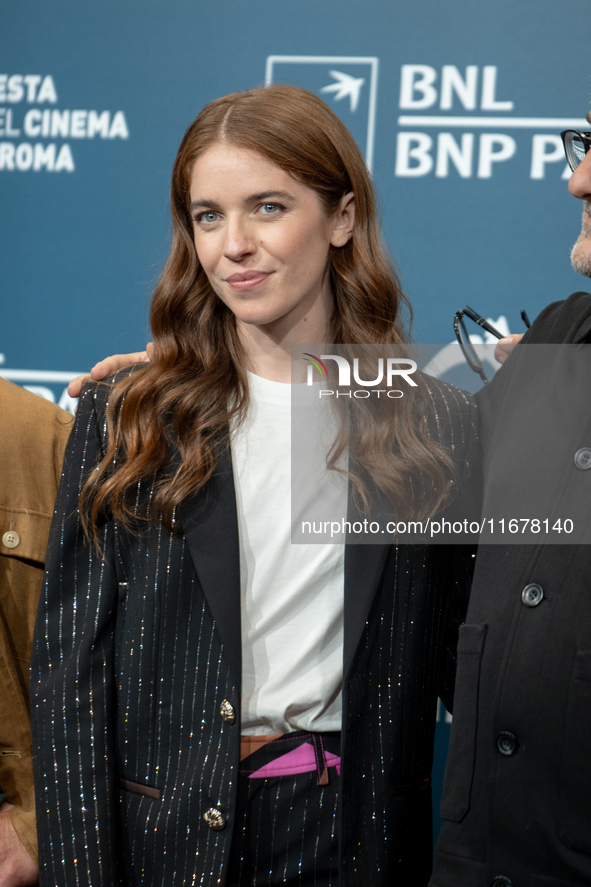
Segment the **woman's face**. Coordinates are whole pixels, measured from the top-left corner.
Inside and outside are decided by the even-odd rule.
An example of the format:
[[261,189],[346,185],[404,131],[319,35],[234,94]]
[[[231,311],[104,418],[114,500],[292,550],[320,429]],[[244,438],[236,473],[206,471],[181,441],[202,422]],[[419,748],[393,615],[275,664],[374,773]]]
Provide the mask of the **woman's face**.
[[354,218],[353,194],[345,195],[334,217],[327,218],[316,192],[255,151],[220,143],[209,148],[195,161],[190,190],[195,249],[200,262],[215,292],[235,315],[240,324],[268,327],[282,331],[293,330],[307,319],[311,321],[302,331],[312,330],[313,321],[325,325],[331,311],[332,301],[328,277],[328,256],[330,246],[343,246],[351,236]]

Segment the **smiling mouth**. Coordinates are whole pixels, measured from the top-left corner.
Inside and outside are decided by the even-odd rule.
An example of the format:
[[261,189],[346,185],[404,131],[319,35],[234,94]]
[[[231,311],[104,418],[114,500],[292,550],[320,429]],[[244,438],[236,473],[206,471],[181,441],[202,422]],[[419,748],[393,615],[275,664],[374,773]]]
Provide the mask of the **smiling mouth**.
[[233,274],[224,280],[235,290],[242,291],[251,290],[263,283],[270,277],[273,272],[253,271],[255,270]]

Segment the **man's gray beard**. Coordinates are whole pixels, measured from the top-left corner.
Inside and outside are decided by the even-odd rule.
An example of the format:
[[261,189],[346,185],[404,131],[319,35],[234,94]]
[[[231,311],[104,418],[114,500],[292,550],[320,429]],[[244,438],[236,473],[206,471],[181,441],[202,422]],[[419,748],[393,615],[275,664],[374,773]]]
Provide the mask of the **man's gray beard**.
[[573,247],[571,253],[571,262],[573,269],[584,276],[591,277],[591,232],[582,232],[579,238]]
[[581,233],[571,252],[571,263],[574,270],[583,275],[591,277],[591,229],[585,222],[585,216],[591,213],[591,206],[589,201],[585,200],[583,206],[583,220]]

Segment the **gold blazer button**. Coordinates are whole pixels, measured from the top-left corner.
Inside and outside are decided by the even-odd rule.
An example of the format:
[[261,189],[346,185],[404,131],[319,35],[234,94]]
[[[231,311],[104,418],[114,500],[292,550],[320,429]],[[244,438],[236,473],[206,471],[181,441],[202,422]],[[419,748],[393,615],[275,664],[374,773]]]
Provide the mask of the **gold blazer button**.
[[203,813],[203,818],[209,827],[215,830],[223,830],[226,825],[226,818],[217,808],[210,808]]
[[236,719],[236,714],[234,708],[228,700],[224,699],[220,706],[220,713],[223,720],[230,724],[235,723]]
[[2,542],[5,547],[9,549],[13,549],[17,547],[20,543],[20,536],[14,529],[9,531],[5,532],[2,538]]

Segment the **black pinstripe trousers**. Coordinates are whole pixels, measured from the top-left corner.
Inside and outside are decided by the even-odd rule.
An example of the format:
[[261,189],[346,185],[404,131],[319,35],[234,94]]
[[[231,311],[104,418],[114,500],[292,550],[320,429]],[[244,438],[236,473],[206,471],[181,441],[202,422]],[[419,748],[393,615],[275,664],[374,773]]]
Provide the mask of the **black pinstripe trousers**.
[[[290,887],[338,887],[338,859],[337,816],[339,797],[339,778],[335,767],[330,767],[322,779],[322,760],[312,772],[252,779],[251,774],[283,754],[295,749],[314,734],[298,732],[281,738],[280,743],[271,742],[256,751],[242,762],[238,791],[237,813],[226,887],[268,887],[272,885],[286,885]],[[315,734],[322,737],[322,747],[333,754],[340,755],[340,733]]]

